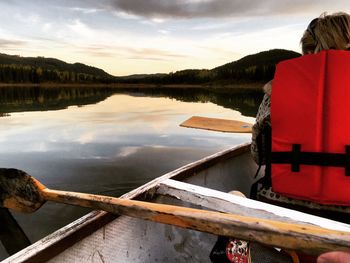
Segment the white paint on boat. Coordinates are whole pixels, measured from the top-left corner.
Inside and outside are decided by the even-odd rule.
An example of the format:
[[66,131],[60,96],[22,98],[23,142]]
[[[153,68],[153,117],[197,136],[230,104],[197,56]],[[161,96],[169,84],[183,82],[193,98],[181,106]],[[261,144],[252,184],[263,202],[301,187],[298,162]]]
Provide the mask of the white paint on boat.
[[350,225],[312,215],[289,209],[257,201],[239,196],[195,185],[169,179],[167,180],[161,181],[156,193],[163,195],[168,195],[186,202],[198,205],[218,211],[236,214],[244,216],[256,217],[286,222],[319,226],[326,229],[350,232]]

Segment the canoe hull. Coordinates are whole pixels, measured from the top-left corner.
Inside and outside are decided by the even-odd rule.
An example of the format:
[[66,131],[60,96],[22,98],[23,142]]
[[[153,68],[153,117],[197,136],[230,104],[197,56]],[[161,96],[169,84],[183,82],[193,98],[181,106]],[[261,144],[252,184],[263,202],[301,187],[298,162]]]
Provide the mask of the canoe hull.
[[[49,262],[75,262],[79,260],[86,261],[120,262],[208,262],[210,250],[216,242],[217,236],[196,231],[192,231],[168,225],[160,224],[123,216],[121,216],[63,252]],[[250,153],[246,152],[233,158],[221,161],[200,171],[196,169],[183,181],[196,185],[227,192],[233,190],[239,190],[248,196],[253,177],[256,171],[256,166],[250,159]],[[169,197],[161,196],[151,200],[155,202],[190,206],[190,204]]]
[[[150,222],[125,216],[116,216],[99,211],[95,211],[61,229],[5,260],[4,262],[82,262],[86,261],[93,262],[189,262],[207,262],[210,251],[216,240],[216,236],[196,231],[187,230],[167,225]],[[249,150],[250,144],[243,144],[202,159],[166,174],[122,196],[122,198],[136,199],[164,203],[192,206],[194,205],[164,196],[155,195],[156,188],[164,180],[173,179],[226,192],[233,190],[238,190],[248,195],[257,167],[250,156]]]
[[[249,151],[250,145],[245,144],[218,153],[182,167],[164,175],[122,196],[122,198],[135,199],[161,203],[209,209],[230,213],[239,218],[237,227],[228,232],[232,225],[224,224],[225,233],[234,236],[244,232],[241,236],[261,243],[309,253],[317,254],[341,248],[350,252],[350,225],[267,204],[227,193],[232,190],[238,190],[248,195],[257,167],[251,158]],[[4,262],[83,262],[87,261],[96,262],[208,262],[210,252],[217,238],[213,235],[133,218],[125,216],[117,216],[99,211],[94,211],[43,239],[5,260]],[[252,229],[247,226],[251,220]],[[215,230],[222,230],[222,228],[214,227]],[[221,231],[213,231],[217,233],[222,233]]]

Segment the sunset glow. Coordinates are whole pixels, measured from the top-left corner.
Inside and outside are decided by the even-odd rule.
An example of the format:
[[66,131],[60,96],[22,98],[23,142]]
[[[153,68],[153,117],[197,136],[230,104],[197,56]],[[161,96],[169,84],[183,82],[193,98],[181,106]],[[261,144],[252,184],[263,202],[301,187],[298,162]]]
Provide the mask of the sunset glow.
[[350,11],[350,1],[285,1],[271,0],[267,1],[197,0],[105,0],[98,1],[82,0],[65,1],[39,0],[26,1],[21,0],[0,1],[1,26],[0,33],[0,43],[1,53],[25,56],[41,56],[58,58],[70,63],[79,62],[98,67],[116,76],[145,73],[164,73],[191,68],[212,68],[238,59],[244,56],[266,50],[277,48],[287,49],[300,52],[299,40],[309,21],[323,12]]

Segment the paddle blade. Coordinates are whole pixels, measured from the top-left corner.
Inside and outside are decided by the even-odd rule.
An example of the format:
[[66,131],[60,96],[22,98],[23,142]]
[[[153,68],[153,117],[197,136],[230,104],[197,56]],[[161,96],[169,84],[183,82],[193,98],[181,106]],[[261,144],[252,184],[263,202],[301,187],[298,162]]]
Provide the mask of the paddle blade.
[[252,131],[252,124],[240,121],[214,118],[196,116],[192,116],[192,117],[180,124],[180,126],[189,128],[193,128],[209,130],[222,132],[239,133],[251,133]]
[[0,168],[0,206],[20,212],[30,213],[35,211],[40,208],[45,201],[44,200],[40,193],[40,189],[45,187],[29,175],[22,171],[21,170],[13,169]]

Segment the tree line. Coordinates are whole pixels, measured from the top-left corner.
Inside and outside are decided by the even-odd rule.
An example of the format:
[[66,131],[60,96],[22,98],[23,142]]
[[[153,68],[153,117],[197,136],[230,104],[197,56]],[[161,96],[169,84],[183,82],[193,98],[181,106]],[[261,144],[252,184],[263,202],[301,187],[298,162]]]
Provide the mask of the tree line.
[[101,69],[85,65],[81,63],[77,63],[71,64],[54,58],[36,57],[23,57],[15,55],[0,54],[0,82],[7,83],[40,83],[44,82],[65,83],[109,83],[113,81],[114,77]]
[[276,64],[283,60],[297,57],[301,54],[291,51],[278,49],[274,49],[247,56],[239,60],[211,69],[190,69],[173,72],[166,74],[154,74],[137,76],[117,77],[111,75],[100,69],[79,63],[70,64],[56,59],[39,57],[35,58],[25,58],[17,56],[12,56],[4,54],[0,54],[0,82],[5,83],[45,83],[49,82],[56,83],[115,83],[176,84],[203,84],[218,83],[216,84],[235,83],[264,82],[272,79],[275,71]]
[[210,70],[206,69],[191,69],[178,71],[174,73],[173,72],[163,75],[158,74],[145,76],[144,78],[139,78],[135,79],[131,78],[119,79],[119,81],[130,83],[148,83],[171,84],[205,84],[216,83],[220,84],[235,83],[250,83],[259,82],[261,83],[266,82],[272,79],[274,75],[276,66],[280,61],[288,59],[295,58],[301,56],[297,52],[279,49],[274,49],[247,56],[241,59],[215,68]]
[[56,69],[47,69],[40,67],[36,67],[24,65],[15,65],[0,65],[0,82],[5,83],[45,83],[49,82],[56,83],[109,83],[113,82],[113,78],[111,77],[102,76],[72,71],[60,71]]

